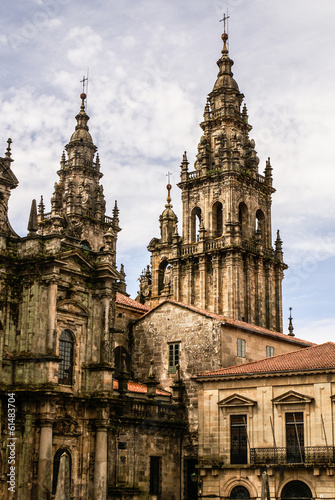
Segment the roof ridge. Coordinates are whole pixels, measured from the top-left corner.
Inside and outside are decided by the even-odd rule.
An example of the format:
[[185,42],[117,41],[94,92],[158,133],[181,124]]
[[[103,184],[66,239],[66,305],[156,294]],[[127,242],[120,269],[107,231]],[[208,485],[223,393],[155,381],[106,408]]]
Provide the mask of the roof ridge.
[[[228,372],[238,368],[244,369],[256,364],[263,364],[269,362],[272,364],[278,359],[282,358],[283,356],[289,358],[293,356],[302,356],[306,357],[306,353],[310,352],[310,350],[316,350],[324,347],[330,345],[335,347],[335,343],[328,340],[327,342],[320,344],[310,346],[303,349],[298,349],[290,352],[278,354],[279,355],[264,358],[246,363],[240,364],[235,365],[205,372],[197,374],[197,376],[209,376],[222,375],[226,372]],[[268,369],[269,372],[277,370]],[[238,373],[243,375],[243,372]],[[300,367],[296,369],[301,369]]]
[[286,334],[272,330],[256,325],[239,320],[233,319],[221,314],[216,313],[206,310],[172,299],[166,299],[155,306],[144,314],[140,319],[140,320],[144,318],[148,314],[149,314],[163,305],[167,303],[173,304],[177,305],[186,309],[226,323],[234,327],[244,328],[260,334],[266,334],[277,337],[279,339],[292,343],[300,344],[302,343],[309,346],[309,347],[314,345],[314,343],[297,337],[291,337]]

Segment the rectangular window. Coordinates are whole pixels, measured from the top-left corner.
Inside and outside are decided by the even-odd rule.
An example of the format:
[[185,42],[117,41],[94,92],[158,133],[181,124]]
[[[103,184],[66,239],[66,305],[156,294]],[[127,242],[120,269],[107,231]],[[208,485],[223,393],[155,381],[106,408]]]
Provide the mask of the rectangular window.
[[173,343],[169,344],[169,362],[168,369],[169,373],[176,373],[176,366],[179,365],[180,349],[180,343]]
[[150,456],[150,494],[154,494],[157,495],[160,493],[161,487],[161,457],[154,456]]
[[266,357],[272,357],[274,354],[274,348],[271,346],[266,346]]
[[231,464],[247,464],[248,454],[247,422],[247,415],[231,415],[230,419],[231,451]]
[[246,357],[246,341],[243,339],[238,338],[237,341],[237,356],[242,357]]
[[287,459],[287,463],[303,463],[305,458],[304,445],[304,425],[303,412],[295,412],[291,413],[286,413],[286,437]]

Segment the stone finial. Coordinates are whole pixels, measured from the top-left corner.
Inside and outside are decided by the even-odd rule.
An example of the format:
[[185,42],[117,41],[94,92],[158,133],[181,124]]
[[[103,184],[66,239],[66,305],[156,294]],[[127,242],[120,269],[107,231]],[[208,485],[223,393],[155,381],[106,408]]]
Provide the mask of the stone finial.
[[246,103],[245,102],[242,110],[242,117],[244,122],[247,123],[248,123],[248,115]]
[[154,361],[152,358],[150,361],[149,376],[149,378],[155,378],[154,369]]
[[38,212],[42,217],[44,214],[45,207],[43,197],[41,194],[40,204],[39,202],[38,208]]
[[293,327],[292,321],[293,319],[291,314],[292,308],[292,307],[289,308],[290,312],[290,313],[288,330],[289,330],[288,336],[294,337],[296,335],[293,332],[294,328]]
[[100,171],[100,158],[98,152],[96,156],[96,160],[95,164],[96,162],[96,167],[97,171]]
[[206,120],[207,122],[210,118],[210,110],[209,101],[207,100],[204,110],[204,114],[203,114],[205,122]]
[[122,263],[120,267],[120,272],[121,278],[119,283],[119,287],[118,288],[121,293],[126,294],[126,274],[124,270],[124,266]]
[[29,232],[28,235],[30,236],[35,235],[38,229],[38,228],[37,207],[35,198],[34,200],[33,198],[32,202],[30,214],[29,219],[28,226],[27,228]]
[[7,147],[5,155],[7,160],[14,161],[11,158],[11,145],[12,141],[11,138],[8,138],[7,143]]
[[278,260],[282,262],[283,260],[282,241],[280,237],[280,234],[278,229],[277,231],[277,235],[275,243],[275,255]]
[[154,398],[156,395],[156,389],[159,383],[154,372],[154,361],[152,358],[150,361],[150,365],[148,377],[146,382],[147,388],[147,397],[150,398]]
[[185,150],[184,152],[181,165],[181,171],[182,173],[186,173],[188,171],[188,167],[189,163],[187,157],[187,153]]
[[176,376],[174,380],[173,384],[171,387],[173,394],[172,398],[175,403],[179,404],[183,402],[185,390],[185,386],[181,377],[181,373],[179,364],[177,365],[176,366]]
[[115,204],[113,210],[113,218],[112,222],[113,228],[114,230],[119,231],[121,230],[119,226],[119,211],[116,199],[115,202]]

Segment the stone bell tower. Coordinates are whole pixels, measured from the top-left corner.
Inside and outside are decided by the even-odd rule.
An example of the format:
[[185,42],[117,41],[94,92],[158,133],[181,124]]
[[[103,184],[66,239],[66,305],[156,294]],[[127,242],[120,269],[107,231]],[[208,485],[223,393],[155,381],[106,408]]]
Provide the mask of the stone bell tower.
[[[151,256],[151,267],[144,271],[141,278],[140,300],[153,306],[167,297],[204,309],[267,328],[282,331],[282,287],[283,271],[287,267],[283,262],[282,244],[278,231],[274,249],[272,245],[271,220],[271,197],[274,192],[270,159],[266,161],[263,176],[258,171],[259,160],[255,148],[255,141],[248,136],[252,128],[249,123],[246,105],[242,105],[244,97],[233,77],[232,69],[233,63],[228,54],[227,43],[228,35],[224,32],[221,56],[217,63],[219,71],[213,90],[209,94],[200,126],[203,132],[200,140],[193,172],[189,170],[189,164],[185,151],[181,165],[181,179],[178,185],[182,192],[182,237],[177,232],[177,219],[171,208],[169,188],[168,204],[161,217],[161,239],[154,238],[148,246]],[[164,231],[164,223],[169,211],[169,231]]]
[[60,182],[55,183],[53,195],[51,199],[51,212],[45,214],[43,198],[38,207],[38,228],[39,234],[47,235],[59,232],[70,238],[81,241],[83,247],[89,250],[98,251],[107,245],[115,258],[116,250],[117,233],[121,230],[119,226],[119,212],[116,202],[113,211],[113,217],[105,216],[106,205],[102,186],[99,182],[103,175],[100,170],[100,160],[87,125],[89,118],[85,111],[85,104],[86,94],[82,92],[81,97],[82,103],[79,112],[76,117],[77,124],[69,142],[65,147],[67,155],[63,152],[58,173]]

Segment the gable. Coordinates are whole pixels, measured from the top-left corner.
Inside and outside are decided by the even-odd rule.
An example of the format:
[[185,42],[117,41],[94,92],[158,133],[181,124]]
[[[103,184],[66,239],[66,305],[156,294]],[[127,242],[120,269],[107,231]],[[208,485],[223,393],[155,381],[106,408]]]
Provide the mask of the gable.
[[277,397],[272,400],[273,404],[277,405],[284,404],[310,403],[314,401],[314,398],[309,397],[292,390],[291,390]]
[[162,302],[153,308],[138,320],[137,319],[136,324],[151,316],[155,316],[157,313],[157,317],[163,312],[174,314],[178,314],[179,315],[184,312],[186,314],[184,315],[193,316],[196,320],[197,316],[200,320],[200,318],[207,319],[211,321],[215,320],[212,313],[196,309],[189,305],[167,299]]
[[75,252],[69,252],[62,256],[62,260],[66,263],[66,266],[72,270],[79,272],[88,272],[93,268],[92,264],[77,251],[73,251]]
[[237,393],[234,394],[222,400],[217,403],[219,407],[239,407],[254,406],[258,403],[255,401],[240,395]]

